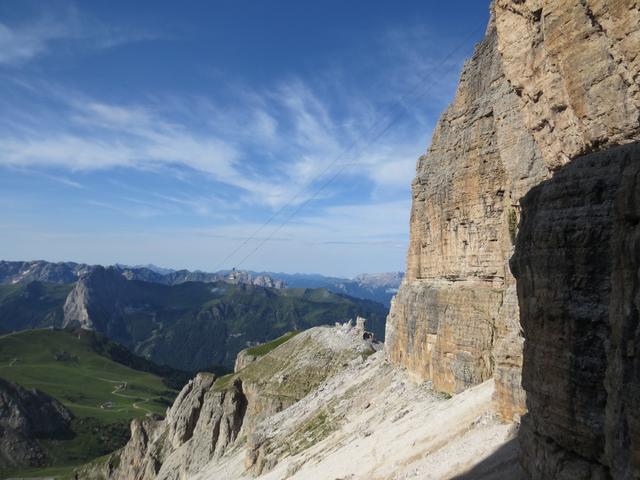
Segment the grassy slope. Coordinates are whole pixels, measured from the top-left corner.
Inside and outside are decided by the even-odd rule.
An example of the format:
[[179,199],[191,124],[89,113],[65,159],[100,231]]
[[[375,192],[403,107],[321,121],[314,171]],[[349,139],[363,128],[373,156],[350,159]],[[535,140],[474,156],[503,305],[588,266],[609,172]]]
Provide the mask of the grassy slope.
[[31,479],[40,478],[47,479],[54,478],[57,480],[72,480],[73,478],[72,473],[77,466],[69,465],[70,466],[35,468],[29,468],[20,470],[16,470],[4,472],[0,471],[0,479],[11,478],[18,478]]
[[264,343],[251,348],[247,349],[247,353],[257,357],[265,355],[287,341],[299,333],[299,331],[293,331],[285,334],[270,342]]
[[[163,383],[161,378],[151,374],[134,370],[95,353],[86,342],[66,331],[54,330],[32,330],[0,337],[0,376],[28,388],[37,388],[53,396],[59,400],[77,416],[92,416],[100,419],[109,420],[129,419],[136,416],[144,415],[148,411],[163,413],[166,407],[161,403],[150,401],[142,404],[136,409],[133,404],[145,399],[160,397],[170,398],[173,394]],[[56,361],[53,355],[62,351],[77,357],[78,361]],[[127,382],[127,389],[119,395],[112,394],[115,386],[123,382]],[[100,409],[99,405],[106,401],[111,401],[115,404],[112,410]],[[9,365],[14,359],[18,359],[13,365]]]
[[[54,466],[81,464],[118,447],[127,440],[129,420],[151,412],[163,414],[176,393],[164,385],[161,378],[152,374],[134,370],[95,353],[86,337],[80,339],[70,332],[54,330],[31,330],[0,337],[0,376],[28,388],[36,388],[53,396],[76,415],[72,425],[77,437],[63,441],[48,441],[44,443],[50,454]],[[53,357],[62,350],[74,360],[58,361]],[[115,386],[127,382],[127,389],[114,393]],[[112,409],[103,409],[99,406],[106,401],[114,402]]]

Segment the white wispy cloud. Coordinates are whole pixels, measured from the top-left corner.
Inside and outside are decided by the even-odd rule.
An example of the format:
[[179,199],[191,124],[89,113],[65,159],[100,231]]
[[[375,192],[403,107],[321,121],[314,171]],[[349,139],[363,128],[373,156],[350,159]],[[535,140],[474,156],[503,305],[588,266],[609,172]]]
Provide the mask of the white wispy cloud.
[[41,53],[46,47],[47,42],[52,39],[59,37],[60,33],[54,29],[44,28],[41,27],[23,30],[24,29],[13,29],[4,24],[0,23],[0,64],[13,64],[25,61],[32,58]]
[[133,30],[119,28],[110,26],[94,18],[81,14],[72,3],[67,3],[56,9],[52,5],[42,4],[43,8],[33,19],[15,26],[0,22],[0,66],[11,67],[20,66],[36,58],[55,51],[56,44],[62,42],[69,42],[68,48],[78,51],[83,51],[89,49],[106,49],[137,41],[157,39],[157,34],[139,29]]
[[[382,74],[363,90],[345,81],[343,73],[334,68],[311,82],[291,77],[260,89],[240,84],[228,88],[234,102],[220,103],[219,98],[200,95],[146,95],[135,102],[118,104],[46,83],[17,82],[32,98],[32,105],[15,104],[0,121],[0,165],[27,168],[55,168],[75,172],[128,168],[174,175],[186,179],[195,174],[233,189],[235,202],[246,205],[265,205],[275,210],[288,205],[293,208],[311,199],[320,201],[343,194],[359,196],[348,190],[355,184],[364,192],[380,193],[407,192],[415,170],[415,160],[426,148],[435,116],[418,111],[447,100],[424,98],[412,103],[416,96],[452,87],[448,78],[457,72],[447,64],[446,75],[437,60],[420,53],[418,46],[429,33],[421,29],[389,32],[384,36],[382,53],[393,66],[388,73]],[[60,35],[78,35],[82,28],[55,29],[54,22],[44,22],[50,27],[30,30],[35,52]],[[212,211],[211,204],[203,199],[190,199],[180,204],[199,214]],[[97,28],[106,45],[118,41],[118,35],[104,28]],[[426,72],[441,80],[420,86]],[[156,197],[154,202],[170,202]],[[158,211],[171,211],[161,205]],[[66,17],[78,18],[77,12]],[[460,58],[446,61],[453,64]]]
[[[179,166],[204,173],[213,180],[240,190],[238,198],[247,203],[261,203],[277,208],[288,203],[297,205],[313,197],[322,198],[332,193],[330,188],[317,192],[313,181],[322,185],[345,163],[358,166],[344,171],[345,175],[364,176],[381,186],[407,185],[414,168],[402,156],[415,157],[419,151],[415,142],[408,144],[391,137],[365,151],[369,124],[349,118],[349,104],[341,115],[331,114],[328,108],[309,86],[296,79],[267,94],[250,93],[230,113],[208,101],[206,128],[193,128],[188,119],[184,122],[160,100],[145,104],[115,105],[59,88],[42,88],[49,100],[55,99],[53,110],[29,117],[8,115],[2,122],[7,126],[0,135],[0,164],[17,167],[58,167],[73,171],[91,171],[122,167],[153,171],[164,167]],[[168,104],[194,105],[198,100],[186,97]],[[354,111],[363,110],[363,99],[352,100]],[[353,126],[343,127],[345,115]]]

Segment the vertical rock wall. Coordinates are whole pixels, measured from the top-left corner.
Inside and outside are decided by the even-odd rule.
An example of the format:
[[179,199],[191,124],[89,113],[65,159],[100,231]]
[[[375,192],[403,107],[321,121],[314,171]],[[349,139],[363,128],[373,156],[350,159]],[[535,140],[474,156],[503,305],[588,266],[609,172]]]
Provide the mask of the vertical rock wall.
[[498,377],[496,399],[505,418],[517,416],[524,411],[524,397],[519,387],[522,349],[514,280],[508,269],[507,260],[511,254],[518,214],[518,199],[534,184],[545,178],[548,173],[532,135],[525,126],[520,100],[506,78],[498,48],[497,28],[492,20],[485,38],[465,66],[455,100],[439,121],[428,154],[420,158],[414,183],[410,242],[405,279],[392,305],[386,332],[386,353],[393,362],[405,366],[419,378],[432,380],[437,389],[451,393],[458,392],[494,376]]
[[640,478],[640,362],[637,353],[640,347],[638,275],[640,244],[640,144],[635,143],[579,157],[526,195],[522,202],[522,222],[512,266],[517,280],[525,339],[523,380],[529,412],[523,419],[521,431],[525,467],[534,479]]
[[484,39],[465,66],[455,99],[438,122],[428,154],[419,159],[413,190],[410,243],[407,259],[407,273],[387,321],[386,353],[392,362],[407,367],[418,379],[431,379],[438,390],[457,392],[493,376],[496,380],[496,403],[499,414],[507,420],[525,412],[525,398],[519,377],[523,363],[521,330],[515,284],[508,266],[520,214],[520,199],[535,186],[581,155],[640,139],[640,3],[635,0],[496,0],[492,6],[492,19]]

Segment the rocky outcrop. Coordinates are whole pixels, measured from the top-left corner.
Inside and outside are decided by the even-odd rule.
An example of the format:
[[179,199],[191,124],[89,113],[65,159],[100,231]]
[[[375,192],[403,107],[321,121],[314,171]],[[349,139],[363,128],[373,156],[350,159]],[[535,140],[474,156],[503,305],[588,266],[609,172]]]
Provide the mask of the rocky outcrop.
[[89,289],[85,282],[81,281],[75,286],[66,298],[63,308],[63,326],[66,328],[70,327],[90,330],[94,329],[94,325],[93,321],[90,317],[88,309],[89,305]]
[[413,187],[410,245],[407,260],[407,275],[392,306],[387,325],[386,350],[389,360],[407,367],[418,379],[432,379],[436,388],[453,394],[493,376],[496,380],[496,406],[503,419],[516,418],[525,411],[525,397],[519,383],[523,361],[522,340],[515,283],[508,266],[520,214],[520,200],[527,192],[579,155],[634,141],[639,135],[640,9],[637,1],[571,0],[536,1],[496,0],[492,7],[492,19],[485,38],[463,70],[456,98],[438,122],[428,154],[420,159]]
[[240,431],[246,410],[247,400],[242,391],[241,382],[233,382],[228,389],[215,391],[212,387],[216,378],[209,374],[200,374],[185,386],[167,413],[166,421],[152,419],[134,420],[131,425],[131,439],[119,455],[118,466],[111,474],[110,478],[126,480],[139,479],[175,479],[184,478],[188,473],[197,471],[213,458],[222,455],[225,451],[236,439]]
[[250,354],[247,349],[246,349],[239,352],[236,358],[236,361],[234,367],[234,374],[245,368],[250,364],[257,360],[259,357],[255,355]]
[[640,209],[640,144],[636,143],[578,158],[556,173],[552,179],[533,189],[522,201],[522,221],[512,268],[518,280],[518,293],[525,338],[523,385],[527,392],[529,413],[524,417],[521,432],[525,448],[524,465],[534,479],[605,478],[625,479],[640,478],[640,366],[637,353],[640,346],[640,330],[638,324],[638,249]]
[[149,419],[132,421],[131,439],[123,450],[108,462],[112,466],[109,478],[120,480],[131,479],[142,480],[153,479],[171,480],[185,478],[203,469],[206,464],[223,456],[240,442],[247,445],[247,468],[263,470],[268,466],[260,449],[262,443],[253,434],[259,422],[294,404],[327,379],[338,372],[354,358],[362,358],[374,352],[370,341],[364,339],[361,330],[349,324],[335,328],[317,327],[298,334],[235,373],[216,380],[211,374],[200,374],[181,391],[163,421]]
[[66,438],[71,435],[70,424],[73,415],[63,406],[53,398],[37,390],[27,390],[16,384],[0,379],[0,469],[9,467],[24,466],[42,466],[46,460],[46,453],[38,441],[42,440]]

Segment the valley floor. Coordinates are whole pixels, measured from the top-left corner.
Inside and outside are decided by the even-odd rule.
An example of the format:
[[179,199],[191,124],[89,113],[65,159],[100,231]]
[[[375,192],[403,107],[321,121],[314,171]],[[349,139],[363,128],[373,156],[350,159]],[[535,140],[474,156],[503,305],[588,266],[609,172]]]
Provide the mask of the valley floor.
[[[262,423],[254,437],[261,438],[261,454],[267,465],[275,465],[271,470],[256,477],[265,480],[298,479],[382,480],[387,479],[472,479],[524,478],[517,461],[518,448],[514,425],[502,424],[493,416],[491,399],[494,389],[492,380],[450,398],[434,392],[429,384],[415,385],[405,374],[384,361],[383,352],[378,352],[362,362],[358,359],[299,402]],[[194,479],[201,480],[214,478],[237,479],[256,478],[247,473],[245,467],[247,444],[239,440],[233,450],[214,460]]]

